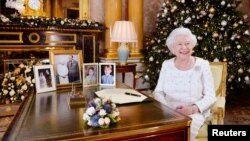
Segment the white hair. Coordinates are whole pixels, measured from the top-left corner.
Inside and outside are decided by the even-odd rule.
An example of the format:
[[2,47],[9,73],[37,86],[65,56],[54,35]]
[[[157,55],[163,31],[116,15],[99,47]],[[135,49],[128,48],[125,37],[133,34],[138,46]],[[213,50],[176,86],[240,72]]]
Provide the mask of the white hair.
[[182,35],[186,35],[190,37],[191,39],[191,43],[193,46],[194,47],[196,46],[197,42],[196,36],[193,34],[192,33],[190,29],[182,27],[181,27],[174,29],[167,38],[166,43],[167,46],[172,53],[174,52],[172,51],[175,40],[176,37]]

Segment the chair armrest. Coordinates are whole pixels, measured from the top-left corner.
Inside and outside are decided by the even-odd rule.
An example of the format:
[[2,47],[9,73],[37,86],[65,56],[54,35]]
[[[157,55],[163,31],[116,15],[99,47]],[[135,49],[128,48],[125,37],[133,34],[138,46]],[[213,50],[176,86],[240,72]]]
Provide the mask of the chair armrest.
[[213,105],[211,109],[211,113],[213,114],[213,118],[215,119],[211,119],[211,123],[214,125],[222,124],[224,123],[225,107],[225,101],[226,103],[225,97],[221,96],[219,96],[218,95],[217,100],[214,105]]

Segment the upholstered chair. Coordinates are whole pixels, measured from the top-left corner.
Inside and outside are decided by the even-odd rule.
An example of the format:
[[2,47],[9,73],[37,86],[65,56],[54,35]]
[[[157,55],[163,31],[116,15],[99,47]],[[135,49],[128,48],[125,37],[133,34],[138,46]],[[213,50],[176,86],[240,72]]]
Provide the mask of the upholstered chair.
[[224,124],[224,120],[223,122],[225,112],[226,96],[226,87],[227,69],[227,63],[225,62],[210,62],[210,65],[214,80],[214,83],[216,92],[217,100],[211,109],[211,115],[207,118],[205,123],[200,129],[198,134],[196,138],[196,141],[207,141],[208,139],[208,125],[219,125]]

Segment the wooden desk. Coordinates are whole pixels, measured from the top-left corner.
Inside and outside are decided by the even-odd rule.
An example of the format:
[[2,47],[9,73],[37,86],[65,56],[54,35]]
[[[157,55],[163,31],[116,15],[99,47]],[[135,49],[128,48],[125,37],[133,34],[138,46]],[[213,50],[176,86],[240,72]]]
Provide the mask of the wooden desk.
[[[52,92],[37,94],[32,94],[29,98],[25,100],[25,105],[20,110],[11,124],[3,138],[3,141],[14,141],[18,140],[22,141],[29,140],[69,140],[73,141],[80,140],[78,141],[88,140],[86,141],[95,140],[111,140],[116,141],[120,140],[153,141],[164,141],[168,140],[183,141],[189,141],[190,118],[177,113],[174,111],[156,101],[137,104],[130,104],[118,106],[121,116],[121,120],[116,124],[107,129],[84,128],[83,123],[83,119],[84,107],[80,107],[70,108],[67,102],[68,92],[66,91],[57,92]],[[92,96],[94,92],[100,89],[100,87],[91,87],[89,88],[84,88],[83,92],[86,96],[87,100]]]
[[122,73],[122,81],[124,84],[125,80],[125,73],[132,72],[133,74],[133,86],[134,90],[136,86],[136,81],[135,77],[136,73],[136,64],[131,64],[121,65],[117,64],[116,67],[116,72],[118,73]]

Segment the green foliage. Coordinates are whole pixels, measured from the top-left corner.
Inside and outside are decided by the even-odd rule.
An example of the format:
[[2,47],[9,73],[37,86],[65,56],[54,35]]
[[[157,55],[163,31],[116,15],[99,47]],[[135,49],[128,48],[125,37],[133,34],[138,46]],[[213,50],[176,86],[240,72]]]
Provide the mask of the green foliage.
[[3,15],[0,15],[0,25],[3,26],[7,26],[24,27],[28,27],[47,28],[51,28],[55,27],[60,28],[66,28],[85,29],[94,29],[98,30],[105,29],[105,26],[102,24],[101,23],[89,20],[70,19],[66,18],[55,17],[51,18],[46,17],[30,16],[25,17],[13,16],[14,15],[10,16],[7,17]]
[[165,44],[166,39],[170,32],[174,29],[181,26],[189,28],[197,36],[198,44],[194,49],[193,55],[196,56],[201,57],[210,61],[223,61],[228,63],[228,74],[227,83],[228,93],[233,90],[248,88],[250,83],[249,79],[250,75],[250,39],[249,26],[246,20],[246,16],[242,13],[236,10],[236,7],[240,4],[241,0],[175,0],[171,1],[166,0],[162,5],[157,15],[157,19],[156,32],[149,37],[145,37],[144,48],[144,57],[145,69],[143,72],[144,81],[149,83],[152,89],[154,89],[156,85],[161,67],[162,62],[166,59],[174,57],[170,52]]

